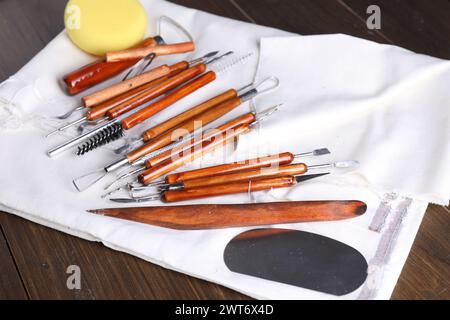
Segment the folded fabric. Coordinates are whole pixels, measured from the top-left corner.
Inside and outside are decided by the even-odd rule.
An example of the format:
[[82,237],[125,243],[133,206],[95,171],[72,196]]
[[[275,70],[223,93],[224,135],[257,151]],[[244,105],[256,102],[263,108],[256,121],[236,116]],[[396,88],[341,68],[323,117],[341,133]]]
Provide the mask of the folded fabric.
[[[368,212],[363,216],[349,221],[296,224],[283,227],[313,232],[339,240],[358,249],[370,263],[369,279],[363,287],[339,299],[385,299],[390,296],[418,229],[428,202],[448,202],[448,183],[449,137],[448,129],[449,116],[444,104],[448,95],[444,88],[448,75],[448,62],[415,54],[396,47],[382,45],[343,35],[299,37],[282,31],[231,20],[157,0],[143,2],[152,22],[160,15],[170,16],[188,29],[196,40],[196,54],[160,59],[159,63],[176,61],[182,58],[192,58],[214,50],[235,51],[237,55],[254,54],[246,63],[219,75],[218,80],[150,119],[158,123],[230,87],[238,88],[253,81],[256,71],[258,80],[271,75],[281,79],[279,91],[256,98],[255,105],[259,111],[283,101],[284,107],[250,134],[243,136],[233,154],[215,153],[188,166],[192,168],[235,159],[283,151],[298,152],[325,146],[330,148],[333,155],[318,159],[308,159],[308,164],[350,159],[360,160],[361,164],[354,172],[343,171],[293,188],[195,201],[188,203],[236,203],[254,201],[336,199],[358,199],[368,203]],[[108,181],[96,185],[87,192],[78,193],[71,184],[71,179],[110,163],[116,157],[105,147],[79,159],[69,152],[58,159],[48,159],[45,151],[66,139],[62,136],[46,141],[42,127],[58,125],[48,117],[66,112],[79,102],[79,97],[66,97],[57,84],[62,75],[93,60],[73,46],[63,32],[14,76],[0,86],[1,112],[0,149],[9,151],[2,153],[0,209],[85,239],[99,241],[114,249],[124,251],[165,267],[227,286],[256,298],[269,299],[338,299],[333,296],[229,272],[223,261],[223,250],[232,237],[250,228],[201,231],[175,231],[89,214],[86,209],[111,207],[111,203],[99,198]],[[223,118],[219,123],[250,110],[247,104]],[[155,34],[155,26],[150,26],[149,35]]]

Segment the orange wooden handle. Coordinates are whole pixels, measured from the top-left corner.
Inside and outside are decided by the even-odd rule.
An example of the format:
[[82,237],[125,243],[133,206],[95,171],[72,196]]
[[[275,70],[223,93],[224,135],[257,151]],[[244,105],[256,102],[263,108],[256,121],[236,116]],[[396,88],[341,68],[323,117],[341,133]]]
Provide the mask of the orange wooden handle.
[[222,134],[215,135],[208,141],[195,145],[189,150],[190,152],[180,154],[176,157],[172,157],[172,159],[165,162],[158,166],[149,169],[139,176],[139,181],[144,184],[147,184],[164,175],[198,158],[203,155],[223,146],[230,142],[234,141],[236,137],[249,131],[251,128],[247,125],[241,125],[234,129]]
[[91,107],[107,100],[134,89],[159,78],[169,75],[170,71],[170,67],[166,65],[163,65],[143,73],[137,76],[113,85],[107,88],[98,91],[82,98],[83,103],[87,107]]
[[241,171],[233,173],[217,175],[213,176],[196,178],[197,179],[188,180],[183,182],[184,189],[195,188],[224,184],[241,181],[247,181],[271,177],[278,177],[290,175],[296,175],[303,174],[307,172],[307,166],[304,164],[291,164],[293,165],[282,166],[271,168],[263,168],[255,170],[247,171]]
[[166,183],[171,184],[182,182],[203,177],[209,177],[224,174],[242,171],[262,168],[274,166],[279,166],[291,164],[294,159],[294,155],[291,153],[282,153],[273,155],[232,163],[225,164],[194,170],[176,173],[168,175],[165,179]]
[[122,121],[123,128],[128,129],[132,128],[166,108],[178,101],[194,92],[215,80],[216,76],[215,72],[210,71],[189,83],[181,87],[175,91],[169,94],[162,99],[144,108],[128,117]]
[[139,87],[124,93],[120,95],[90,108],[89,109],[86,114],[88,120],[93,121],[101,118],[105,116],[108,111],[126,102],[140,94],[168,80],[170,76],[165,76]]
[[102,209],[90,211],[97,214],[151,225],[179,230],[197,230],[255,226],[320,221],[334,221],[353,218],[363,215],[367,210],[367,205],[360,201],[350,201],[315,201],[297,202],[293,201],[239,204],[220,204],[186,205],[126,208]]
[[232,120],[204,134],[200,138],[196,137],[187,142],[180,145],[159,155],[147,160],[146,164],[147,168],[155,167],[173,158],[178,156],[178,154],[183,153],[200,143],[207,141],[212,137],[218,134],[222,134],[227,132],[232,129],[241,125],[246,125],[250,124],[255,121],[255,116],[253,113],[249,113]]
[[[171,142],[176,141],[190,133],[203,128],[208,124],[218,119],[235,108],[241,104],[241,100],[239,97],[235,97],[228,100],[207,110],[202,113],[187,120],[163,134],[163,136]],[[146,142],[151,139],[149,135],[145,132],[143,137]]]
[[[105,58],[85,66],[63,77],[63,81],[68,93],[74,95],[98,84],[119,74],[139,61],[139,59],[123,61],[124,62],[107,63]],[[147,38],[134,48],[156,46],[157,42],[154,38]]]
[[182,72],[175,76],[170,78],[164,82],[158,85],[153,87],[149,90],[145,91],[129,100],[109,110],[106,115],[111,119],[114,119],[127,112],[136,108],[141,105],[146,103],[154,99],[184,83],[192,79],[206,70],[206,66],[203,64],[199,64]]
[[213,187],[206,187],[196,188],[174,191],[168,191],[163,194],[163,200],[166,202],[176,202],[219,196],[267,190],[275,188],[281,188],[290,187],[296,184],[296,179],[292,176],[281,177],[264,179],[241,182],[237,182],[226,184],[216,185]]
[[237,96],[237,90],[231,89],[219,95],[190,109],[150,129],[145,132],[143,136],[144,140],[147,141],[161,135],[171,129],[174,128],[188,120],[191,119],[207,110],[208,110],[224,102]]
[[192,42],[185,42],[181,43],[155,46],[143,48],[137,48],[120,51],[112,52],[106,54],[106,62],[115,62],[133,59],[140,59],[152,53],[156,54],[158,56],[184,53],[191,52],[195,50],[195,44]]

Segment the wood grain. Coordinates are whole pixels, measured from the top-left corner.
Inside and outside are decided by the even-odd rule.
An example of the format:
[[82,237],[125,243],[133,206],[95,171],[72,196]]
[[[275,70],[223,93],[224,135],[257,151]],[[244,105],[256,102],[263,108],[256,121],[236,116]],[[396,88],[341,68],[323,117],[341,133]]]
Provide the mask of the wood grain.
[[175,76],[170,78],[166,81],[139,94],[119,105],[107,111],[106,115],[111,119],[114,119],[124,114],[129,111],[142,105],[154,99],[184,83],[192,79],[202,73],[207,68],[201,64],[183,71]]
[[179,230],[198,230],[257,226],[307,222],[334,221],[354,218],[365,213],[368,205],[360,201],[306,201],[300,202],[288,201],[286,202],[254,203],[250,204],[225,204],[219,205],[215,204],[188,206],[166,206],[92,210],[91,213],[138,222],[146,224]]
[[108,53],[106,55],[106,60],[108,63],[115,62],[120,62],[130,60],[138,60],[147,56],[153,53],[158,56],[178,54],[190,52],[194,51],[196,45],[192,42],[182,42],[184,43],[171,44],[155,46],[151,46],[132,49]]
[[210,71],[206,73],[186,84],[178,88],[174,91],[166,95],[165,97],[150,105],[145,107],[129,116],[122,121],[122,126],[126,129],[130,129],[155,115],[176,102],[188,96],[203,87],[212,82],[216,79],[216,75],[214,71]]
[[159,124],[151,128],[145,132],[143,137],[146,142],[165,133],[171,129],[176,127],[188,120],[193,118],[202,113],[224,102],[237,96],[236,90],[230,89],[202,103]]
[[209,167],[202,168],[194,170],[175,173],[168,175],[165,179],[166,183],[171,184],[204,177],[214,176],[214,175],[231,173],[243,170],[249,170],[267,167],[290,164],[294,159],[294,155],[291,153],[280,153],[280,154],[263,157],[230,163]]
[[184,187],[186,189],[218,185],[241,181],[247,181],[271,177],[278,177],[290,175],[296,175],[303,174],[307,172],[307,165],[300,163],[282,166],[277,166],[270,168],[262,168],[254,170],[246,171],[242,171],[231,173],[217,175],[206,177],[199,177],[195,179],[184,181],[182,184]]

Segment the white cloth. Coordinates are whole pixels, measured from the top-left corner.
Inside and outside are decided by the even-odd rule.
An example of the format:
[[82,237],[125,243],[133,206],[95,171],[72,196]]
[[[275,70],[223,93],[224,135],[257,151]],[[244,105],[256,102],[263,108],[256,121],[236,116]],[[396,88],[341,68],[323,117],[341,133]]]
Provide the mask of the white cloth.
[[[220,75],[217,81],[159,114],[151,120],[159,122],[231,86],[237,88],[252,81],[256,71],[258,79],[273,74],[282,80],[279,91],[255,99],[258,111],[284,101],[282,110],[262,124],[260,129],[242,138],[234,155],[241,158],[280,151],[301,152],[324,146],[329,147],[334,154],[320,159],[307,159],[310,164],[338,160],[354,159],[361,161],[361,166],[352,172],[339,172],[294,188],[253,194],[251,200],[246,194],[203,200],[194,203],[232,203],[254,201],[334,199],[358,199],[368,202],[368,214],[352,220],[336,222],[295,224],[284,227],[313,232],[337,239],[358,249],[370,263],[370,277],[363,287],[340,299],[387,299],[391,294],[418,229],[428,202],[446,203],[449,195],[449,112],[445,104],[450,96],[444,89],[449,77],[449,62],[415,54],[393,46],[385,46],[343,35],[300,37],[281,31],[226,19],[158,0],[143,1],[151,19],[163,14],[172,17],[192,32],[198,48],[196,56],[214,50],[234,50],[239,55],[254,52],[253,58],[236,72],[230,71]],[[99,197],[106,183],[99,183],[87,192],[77,193],[70,182],[73,178],[110,163],[116,157],[105,148],[79,159],[69,152],[57,159],[48,159],[46,151],[66,138],[46,140],[41,127],[49,124],[43,117],[59,114],[71,108],[78,100],[64,95],[56,83],[62,75],[92,60],[73,46],[63,32],[13,77],[0,86],[2,120],[0,132],[1,165],[0,170],[0,209],[85,239],[103,242],[106,246],[129,253],[165,267],[221,284],[257,298],[268,299],[338,299],[334,296],[229,272],[222,260],[224,247],[235,235],[252,228],[200,231],[177,231],[88,214],[85,210],[113,206]],[[189,166],[194,167],[225,160],[217,153]],[[250,109],[245,106],[225,117],[223,121]]]

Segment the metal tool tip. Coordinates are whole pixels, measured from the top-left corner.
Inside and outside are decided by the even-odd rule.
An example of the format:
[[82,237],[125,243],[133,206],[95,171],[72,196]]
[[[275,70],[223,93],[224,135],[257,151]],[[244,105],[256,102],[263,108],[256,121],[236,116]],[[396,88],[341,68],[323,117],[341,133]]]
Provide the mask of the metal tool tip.
[[208,53],[203,57],[205,58],[209,58],[215,56],[220,52],[218,51],[213,51]]
[[108,199],[113,202],[125,204],[138,202],[136,200],[128,198],[110,198],[112,199]]
[[360,162],[353,160],[348,160],[350,161],[345,161],[337,162],[333,165],[337,168],[349,168],[354,167],[360,164],[358,163]]
[[323,149],[318,149],[313,151],[313,154],[316,156],[331,154],[331,152],[326,148],[321,148]]
[[329,172],[327,173],[314,174],[308,175],[300,175],[296,176],[296,180],[298,183],[313,179],[318,178],[322,176],[328,175],[330,174]]

